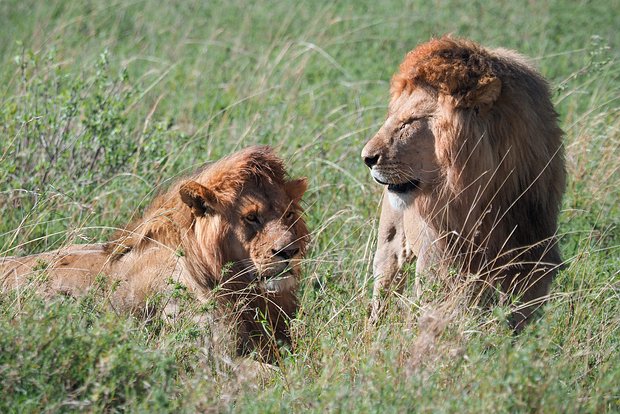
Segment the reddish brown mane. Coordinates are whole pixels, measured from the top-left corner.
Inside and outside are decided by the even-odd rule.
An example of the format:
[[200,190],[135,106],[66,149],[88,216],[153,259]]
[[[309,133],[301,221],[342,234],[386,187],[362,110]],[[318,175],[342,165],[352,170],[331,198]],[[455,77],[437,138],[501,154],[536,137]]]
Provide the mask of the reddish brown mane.
[[438,39],[434,39],[418,47],[407,54],[398,71],[392,78],[390,91],[392,96],[398,96],[405,90],[410,91],[416,86],[428,86],[439,93],[453,97],[456,102],[479,100],[481,96],[475,96],[475,90],[497,78],[516,77],[524,70],[529,70],[516,65],[514,59],[509,66],[505,60],[493,55],[487,50],[468,40],[445,36]]
[[223,196],[222,202],[232,204],[236,196],[247,183],[251,180],[259,186],[266,182],[282,186],[286,180],[286,172],[282,160],[276,156],[272,149],[266,146],[257,146],[245,149],[206,167],[196,174],[193,179]]

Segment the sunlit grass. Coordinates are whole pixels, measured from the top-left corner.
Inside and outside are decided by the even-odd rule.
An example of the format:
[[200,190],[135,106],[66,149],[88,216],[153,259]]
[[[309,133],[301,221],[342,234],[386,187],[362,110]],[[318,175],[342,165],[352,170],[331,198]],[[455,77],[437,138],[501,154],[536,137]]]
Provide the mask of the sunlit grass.
[[[620,172],[620,72],[618,62],[617,1],[571,4],[560,1],[523,3],[517,2],[290,2],[193,1],[166,3],[118,0],[107,2],[36,2],[9,0],[0,4],[0,100],[0,253],[13,255],[47,250],[67,244],[103,240],[141,211],[157,191],[179,175],[245,146],[257,143],[274,145],[288,162],[292,176],[309,176],[310,188],[304,200],[313,240],[304,269],[299,317],[293,323],[295,348],[278,370],[258,381],[239,374],[225,357],[213,359],[199,346],[192,323],[150,323],[113,313],[102,304],[61,298],[45,303],[29,291],[0,294],[0,412],[131,410],[135,411],[212,411],[511,412],[599,412],[620,410],[620,273]],[[506,326],[504,307],[451,313],[433,301],[415,301],[409,285],[400,303],[389,308],[385,322],[372,329],[366,321],[372,283],[370,273],[381,189],[372,183],[358,154],[385,117],[389,78],[406,52],[432,35],[449,32],[489,45],[511,47],[531,57],[550,82],[566,136],[568,183],[560,224],[562,253],[568,264],[555,281],[550,301],[538,322],[516,338]]]

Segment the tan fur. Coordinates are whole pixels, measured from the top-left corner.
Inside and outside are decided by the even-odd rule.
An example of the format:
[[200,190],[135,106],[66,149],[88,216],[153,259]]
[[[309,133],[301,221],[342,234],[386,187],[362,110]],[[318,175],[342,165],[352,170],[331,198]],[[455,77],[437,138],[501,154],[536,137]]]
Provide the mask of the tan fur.
[[81,295],[90,287],[99,273],[120,284],[110,303],[117,310],[142,311],[150,297],[169,288],[167,281],[171,278],[188,286],[200,301],[214,300],[221,304],[220,311],[228,314],[228,320],[237,326],[238,350],[241,354],[256,350],[267,359],[273,358],[276,341],[289,343],[288,322],[297,310],[296,294],[299,274],[299,261],[304,256],[308,235],[300,202],[306,187],[305,179],[288,180],[282,161],[267,147],[250,147],[205,167],[192,176],[182,179],[154,200],[143,216],[118,233],[110,243],[90,245],[75,245],[54,251],[26,257],[6,257],[0,263],[0,276],[4,289],[15,289],[24,286],[38,273],[45,273],[48,281],[39,288],[49,294]]
[[[519,296],[524,304],[511,320],[518,330],[541,303],[562,261],[556,241],[557,221],[566,178],[562,135],[546,81],[517,52],[486,49],[470,41],[445,36],[419,46],[407,55],[391,82],[391,98],[387,119],[379,131],[365,146],[362,155],[375,178],[385,184],[416,183],[417,189],[400,194],[385,190],[379,229],[379,241],[374,263],[375,285],[373,298],[373,319],[377,319],[383,290],[402,289],[402,277],[399,272],[404,263],[417,259],[416,275],[454,267],[462,274],[476,274],[488,284],[499,285],[504,293]],[[401,207],[397,209],[388,202],[388,198]]]

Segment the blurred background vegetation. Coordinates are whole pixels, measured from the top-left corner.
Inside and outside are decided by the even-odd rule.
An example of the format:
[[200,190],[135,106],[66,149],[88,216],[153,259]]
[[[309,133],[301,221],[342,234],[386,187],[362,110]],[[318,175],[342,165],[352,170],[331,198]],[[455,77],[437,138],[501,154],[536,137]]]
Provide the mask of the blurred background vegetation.
[[[45,1],[3,0],[0,4],[0,254],[27,254],[76,243],[106,240],[114,229],[141,212],[156,191],[176,176],[243,147],[256,143],[274,145],[288,162],[292,176],[307,175],[311,186],[304,202],[314,239],[302,280],[300,315],[294,323],[296,350],[284,360],[278,372],[261,381],[246,380],[224,362],[206,356],[195,339],[197,327],[188,322],[166,327],[111,313],[103,304],[65,299],[44,303],[31,293],[0,293],[0,412],[79,411],[202,411],[523,412],[620,412],[620,229],[620,130],[619,1],[484,2],[480,1],[223,1]],[[433,305],[412,302],[408,313],[394,307],[384,324],[371,330],[365,323],[371,285],[370,270],[381,189],[372,183],[358,154],[366,140],[373,135],[385,116],[389,79],[407,51],[419,43],[445,33],[468,37],[486,46],[512,48],[528,56],[550,82],[566,139],[569,181],[561,218],[562,250],[568,265],[553,284],[553,297],[541,321],[515,339],[505,326],[502,308],[450,318],[433,337],[423,328]]]

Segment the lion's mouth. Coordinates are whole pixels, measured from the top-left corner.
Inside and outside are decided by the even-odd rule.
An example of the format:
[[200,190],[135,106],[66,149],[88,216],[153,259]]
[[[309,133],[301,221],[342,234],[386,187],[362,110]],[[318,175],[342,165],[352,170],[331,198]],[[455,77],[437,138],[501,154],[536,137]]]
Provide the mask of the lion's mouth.
[[375,177],[373,177],[377,183],[388,187],[388,191],[396,193],[406,193],[420,188],[420,181],[415,179],[402,183],[392,183],[384,182],[380,180]]
[[288,276],[292,272],[292,268],[288,262],[282,262],[278,263],[272,263],[264,265],[256,265],[256,278],[260,281],[265,281],[279,278]]
[[259,285],[262,290],[266,293],[274,294],[283,292],[288,291],[293,291],[297,286],[297,281],[295,276],[292,272],[288,272],[284,274],[265,280],[259,280]]

